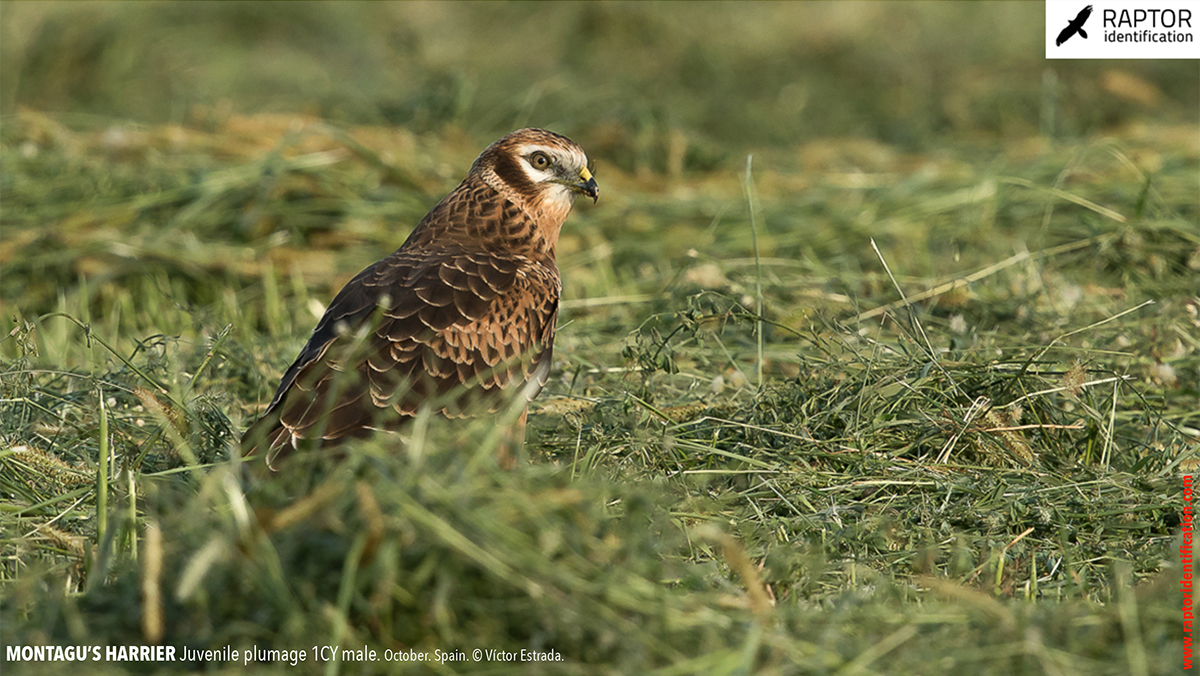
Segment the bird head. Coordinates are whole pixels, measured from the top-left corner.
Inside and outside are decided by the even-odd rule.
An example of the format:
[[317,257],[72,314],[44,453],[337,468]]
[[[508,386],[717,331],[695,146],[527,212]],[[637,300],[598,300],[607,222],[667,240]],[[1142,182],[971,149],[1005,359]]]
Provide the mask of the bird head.
[[588,158],[580,146],[564,136],[546,130],[530,128],[513,132],[499,140],[483,152],[476,161],[475,168],[481,171],[486,181],[503,195],[528,208],[539,207],[544,211],[561,213],[564,218],[579,195],[585,195],[597,201],[599,188],[591,171]]

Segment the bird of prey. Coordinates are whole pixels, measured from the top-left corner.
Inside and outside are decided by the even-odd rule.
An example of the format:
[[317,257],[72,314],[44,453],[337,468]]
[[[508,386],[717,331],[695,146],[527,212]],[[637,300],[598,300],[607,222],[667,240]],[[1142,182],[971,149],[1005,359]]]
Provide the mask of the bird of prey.
[[1082,9],[1078,14],[1058,35],[1056,41],[1056,46],[1060,46],[1078,32],[1085,40],[1088,36],[1083,27],[1093,10],[1093,5],[1089,5]]
[[[245,432],[241,445],[243,456],[266,455],[267,464],[303,445],[328,446],[382,429],[397,430],[425,405],[449,419],[478,415],[528,403],[548,381],[561,284],[554,256],[560,229],[579,194],[597,199],[599,190],[582,148],[570,139],[549,131],[531,128],[515,131],[492,144],[477,157],[465,179],[424,217],[398,250],[360,272],[336,295],[293,364],[286,371],[263,416]],[[522,412],[515,434],[523,434],[525,416]]]

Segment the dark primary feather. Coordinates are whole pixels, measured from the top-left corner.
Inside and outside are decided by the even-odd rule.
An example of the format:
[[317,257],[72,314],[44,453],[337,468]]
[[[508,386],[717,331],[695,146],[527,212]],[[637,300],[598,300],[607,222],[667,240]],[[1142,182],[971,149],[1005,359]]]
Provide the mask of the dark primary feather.
[[[396,429],[426,405],[449,418],[499,410],[517,397],[533,398],[547,381],[561,287],[552,247],[530,215],[479,178],[476,169],[495,145],[479,159],[466,180],[427,215],[398,250],[359,273],[337,294],[294,363],[289,367],[264,415],[243,435],[243,455],[266,451],[268,458],[290,451],[295,439],[318,439],[328,442],[365,435],[378,428]],[[521,190],[535,189],[527,180]]]

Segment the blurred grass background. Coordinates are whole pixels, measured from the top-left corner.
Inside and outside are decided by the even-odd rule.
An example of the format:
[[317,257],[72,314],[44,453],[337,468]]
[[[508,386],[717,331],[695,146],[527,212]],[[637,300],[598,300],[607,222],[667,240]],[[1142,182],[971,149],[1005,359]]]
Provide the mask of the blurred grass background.
[[[558,649],[564,664],[448,664],[428,670],[503,673],[1162,673],[1179,668],[1179,473],[1194,469],[1200,425],[1200,74],[1195,61],[1045,61],[1040,3],[3,3],[0,7],[0,579],[3,641],[301,648],[317,643],[400,649]],[[530,464],[506,474],[489,465],[489,428],[430,433],[408,454],[363,442],[337,467],[318,464],[241,495],[225,450],[263,405],[332,294],[358,270],[395,248],[492,139],[525,125],[549,127],[577,139],[598,162],[603,198],[572,213],[559,246],[565,289],[554,376],[530,425]]]
[[707,168],[714,159],[701,150],[740,155],[745,148],[777,147],[828,136],[866,137],[907,149],[927,148],[949,134],[977,140],[1009,140],[1043,132],[1070,137],[1101,132],[1151,113],[1157,121],[1192,122],[1199,88],[1193,63],[1186,61],[1044,61],[1042,54],[1042,8],[1021,3],[805,3],[802,7],[773,3],[715,3],[683,9],[662,3],[301,3],[284,10],[269,3],[184,2],[161,5],[94,3],[72,8],[13,2],[5,8],[1,107],[10,112],[17,106],[154,123],[185,123],[198,106],[233,105],[239,111],[304,112],[348,124],[388,124],[423,131],[455,126],[482,140],[534,122],[591,136],[596,152],[625,166],[645,162],[662,169],[661,146],[674,129],[701,145],[683,160],[686,167]]

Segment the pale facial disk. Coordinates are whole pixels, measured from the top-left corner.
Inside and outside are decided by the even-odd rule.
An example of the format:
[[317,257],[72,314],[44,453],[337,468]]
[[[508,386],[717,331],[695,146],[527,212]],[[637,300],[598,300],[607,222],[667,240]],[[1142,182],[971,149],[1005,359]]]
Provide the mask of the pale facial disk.
[[[520,146],[519,153],[519,162],[521,167],[532,182],[543,187],[547,191],[545,199],[549,201],[571,204],[577,194],[567,186],[551,181],[558,180],[578,180],[580,171],[587,165],[587,158],[580,153],[534,144]],[[554,163],[544,169],[538,169],[531,164],[529,158],[535,153],[540,151],[552,159]]]

